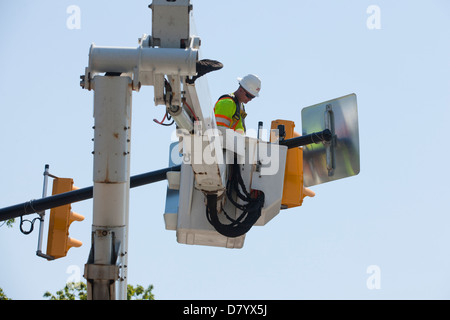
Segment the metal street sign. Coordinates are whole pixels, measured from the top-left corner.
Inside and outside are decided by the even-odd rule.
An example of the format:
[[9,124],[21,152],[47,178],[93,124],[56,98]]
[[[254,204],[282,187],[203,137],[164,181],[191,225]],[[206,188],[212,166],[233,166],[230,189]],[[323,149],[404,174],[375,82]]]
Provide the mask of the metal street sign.
[[304,186],[307,187],[332,181],[356,175],[360,173],[360,160],[359,137],[357,103],[356,94],[351,94],[346,96],[304,108],[302,111],[302,135],[306,135],[328,129],[331,131],[333,138],[328,142],[324,142],[317,138],[317,142],[303,147],[304,153],[303,167],[304,169]]

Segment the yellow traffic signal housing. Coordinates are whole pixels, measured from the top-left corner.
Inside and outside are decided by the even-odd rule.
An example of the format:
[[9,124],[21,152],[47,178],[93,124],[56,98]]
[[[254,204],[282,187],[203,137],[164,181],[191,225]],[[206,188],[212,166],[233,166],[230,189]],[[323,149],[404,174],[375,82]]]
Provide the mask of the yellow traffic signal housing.
[[[71,247],[80,247],[83,242],[69,237],[69,227],[73,221],[84,221],[84,216],[71,211],[71,204],[61,206],[51,209],[50,214],[50,218],[48,234],[47,249],[47,254],[55,258],[56,259],[61,258],[66,256],[68,251]],[[73,179],[69,178],[55,178],[53,181],[53,190],[52,195],[68,192],[77,189],[77,188],[73,186]]]
[[[297,207],[302,205],[305,196],[314,197],[315,193],[309,189],[305,188],[303,185],[303,149],[300,147],[296,148],[288,149],[286,161],[284,183],[283,190],[282,205],[287,208]],[[300,136],[300,134],[294,131],[295,125],[294,121],[282,120],[274,120],[271,125],[271,129],[277,129],[279,125],[284,125],[285,131],[285,139],[291,139]]]

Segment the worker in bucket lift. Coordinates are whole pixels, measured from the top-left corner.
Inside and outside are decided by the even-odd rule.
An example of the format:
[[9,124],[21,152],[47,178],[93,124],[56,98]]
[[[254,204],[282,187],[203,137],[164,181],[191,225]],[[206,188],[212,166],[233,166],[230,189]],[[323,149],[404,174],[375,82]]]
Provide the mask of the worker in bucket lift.
[[216,103],[214,109],[216,121],[219,128],[228,128],[233,130],[238,133],[243,134],[246,132],[245,121],[246,114],[244,105],[260,95],[259,94],[261,87],[261,81],[257,75],[250,74],[242,78],[238,78],[239,84],[239,88],[234,93],[221,96]]

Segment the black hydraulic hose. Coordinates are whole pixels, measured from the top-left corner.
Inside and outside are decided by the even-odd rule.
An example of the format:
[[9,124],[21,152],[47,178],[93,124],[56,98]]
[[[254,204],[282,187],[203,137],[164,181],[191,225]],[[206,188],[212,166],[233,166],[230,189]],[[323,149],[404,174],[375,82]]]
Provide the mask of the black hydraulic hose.
[[[239,216],[234,219],[227,214],[222,207],[221,211],[224,215],[231,223],[225,224],[219,220],[217,204],[217,194],[207,194],[207,200],[206,213],[207,219],[217,232],[227,237],[234,238],[241,236],[248,232],[257,221],[261,215],[262,208],[265,200],[264,193],[257,191],[254,199],[247,191],[241,176],[239,165],[235,162],[231,167],[230,177],[227,186],[227,196],[233,205],[242,212]],[[233,190],[237,196],[247,204],[240,204],[233,199]]]

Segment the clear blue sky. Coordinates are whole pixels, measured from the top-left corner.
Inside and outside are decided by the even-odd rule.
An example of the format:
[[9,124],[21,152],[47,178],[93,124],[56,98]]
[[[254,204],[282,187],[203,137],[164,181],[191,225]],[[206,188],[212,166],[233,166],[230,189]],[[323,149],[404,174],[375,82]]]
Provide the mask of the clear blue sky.
[[[450,299],[450,293],[450,213],[447,163],[450,155],[446,139],[450,114],[450,3],[446,0],[352,0],[226,1],[192,0],[197,30],[202,40],[203,57],[223,61],[225,68],[208,76],[212,100],[236,89],[236,78],[249,73],[258,74],[263,82],[260,97],[248,104],[247,126],[256,129],[259,120],[269,126],[273,119],[294,120],[301,132],[301,108],[351,93],[358,95],[361,156],[361,172],[358,176],[313,187],[317,197],[305,200],[302,207],[284,211],[264,227],[254,227],[248,234],[242,250],[187,246],[176,243],[175,232],[164,230],[165,181],[132,190],[130,208],[129,284],[155,285],[154,292],[157,299]],[[79,88],[79,77],[87,66],[90,43],[108,46],[137,46],[137,39],[144,33],[151,34],[151,12],[147,7],[150,1],[23,0],[0,2],[1,77],[0,82],[1,127],[0,208],[41,197],[44,165],[48,163],[53,174],[73,178],[79,187],[92,186],[93,93]],[[55,292],[82,273],[89,254],[92,217],[92,200],[73,204],[73,210],[86,216],[85,221],[71,226],[71,236],[83,241],[83,247],[71,249],[66,259],[50,262],[36,257],[37,231],[28,236],[22,235],[18,228],[0,227],[0,286],[12,299],[42,299],[45,291]],[[168,151],[173,129],[155,125],[153,118],[163,119],[164,110],[153,105],[153,88],[147,87],[133,94],[132,176],[168,166]],[[70,15],[66,10],[71,4],[80,7],[80,29],[68,29],[66,22]],[[370,290],[367,285],[369,266],[377,266],[381,288]],[[366,10],[373,4],[379,8],[380,29],[369,29],[366,22],[375,12]]]

